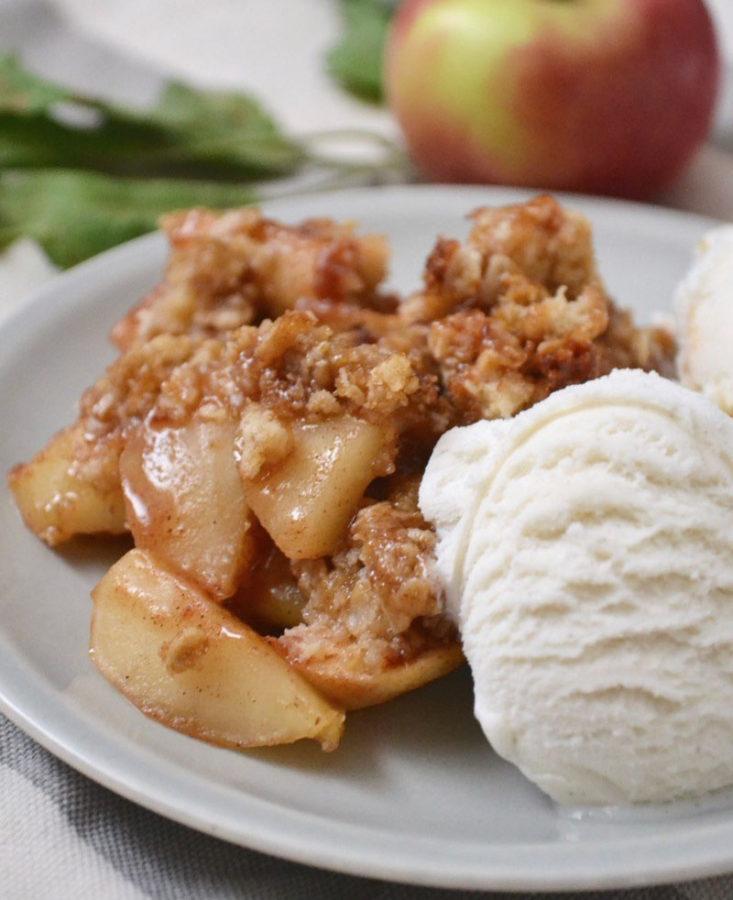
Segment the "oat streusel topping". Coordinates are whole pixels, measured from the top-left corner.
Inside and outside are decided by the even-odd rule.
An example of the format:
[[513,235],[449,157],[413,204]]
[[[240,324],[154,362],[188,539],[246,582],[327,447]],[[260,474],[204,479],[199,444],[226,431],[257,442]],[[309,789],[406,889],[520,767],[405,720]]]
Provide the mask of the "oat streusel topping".
[[[674,340],[664,329],[640,328],[611,301],[598,274],[589,221],[544,195],[524,204],[475,211],[467,240],[439,237],[427,260],[421,288],[403,300],[384,289],[389,250],[382,236],[359,234],[353,224],[320,219],[289,226],[267,219],[255,208],[216,213],[205,209],[174,213],[162,221],[172,249],[164,281],[118,324],[112,336],[123,354],[82,398],[74,473],[90,483],[119,486],[119,456],[135,429],[178,429],[195,420],[222,424],[245,488],[276,477],[294,455],[297,436],[322,423],[345,423],[365,441],[380,436],[360,478],[336,551],[311,559],[308,550],[285,559],[276,535],[265,536],[265,513],[260,511],[263,550],[245,575],[236,609],[246,619],[246,585],[259,583],[252,573],[259,564],[267,569],[271,595],[303,598],[287,615],[303,617],[278,638],[288,657],[303,662],[336,658],[355,671],[378,671],[455,640],[432,569],[435,536],[418,511],[416,493],[423,468],[438,438],[450,427],[483,418],[510,417],[563,387],[601,376],[616,367],[638,367],[673,374]],[[319,445],[318,458],[327,467],[343,448]],[[259,605],[257,615],[277,619],[277,612]],[[347,433],[323,424],[324,435]],[[297,501],[298,484],[286,488]],[[250,493],[247,510],[257,509]]]

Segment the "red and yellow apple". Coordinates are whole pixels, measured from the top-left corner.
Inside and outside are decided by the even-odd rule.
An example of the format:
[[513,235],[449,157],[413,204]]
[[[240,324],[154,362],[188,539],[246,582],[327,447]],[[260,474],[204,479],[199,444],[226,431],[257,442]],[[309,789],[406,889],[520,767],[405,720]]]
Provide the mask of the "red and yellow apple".
[[444,181],[502,183],[636,197],[652,195],[681,172],[709,131],[719,80],[719,55],[712,21],[702,0],[406,0],[397,12],[387,48],[386,77],[389,102],[402,127],[412,158],[427,177]]

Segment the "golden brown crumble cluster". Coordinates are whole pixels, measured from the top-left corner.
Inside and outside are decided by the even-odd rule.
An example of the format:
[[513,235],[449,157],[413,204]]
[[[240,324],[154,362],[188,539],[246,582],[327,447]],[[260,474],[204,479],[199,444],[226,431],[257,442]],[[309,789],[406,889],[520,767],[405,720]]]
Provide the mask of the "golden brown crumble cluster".
[[[272,222],[253,209],[218,214],[200,209],[171,215],[164,222],[173,251],[164,282],[116,327],[113,338],[125,350],[159,333],[227,337],[240,329],[235,339],[241,345],[256,339],[240,326],[264,322],[253,368],[285,359],[290,384],[285,386],[280,372],[271,376],[272,386],[261,385],[269,406],[297,403],[300,416],[306,394],[314,414],[336,408],[321,390],[334,394],[329,369],[376,365],[363,347],[372,344],[407,355],[415,373],[440,385],[439,428],[476,419],[510,416],[564,386],[594,378],[620,366],[668,371],[674,350],[668,333],[660,329],[639,329],[609,300],[596,269],[590,224],[585,218],[564,208],[547,195],[521,205],[475,211],[472,229],[466,242],[440,238],[428,258],[423,288],[400,304],[379,288],[387,272],[388,252],[384,239],[375,235],[357,236],[353,225],[315,219],[294,227]],[[367,396],[354,371],[341,377],[337,403],[351,397],[352,404],[376,411],[377,395]],[[408,371],[405,359],[382,368],[394,397],[415,382],[400,383]],[[290,310],[304,311],[342,336],[309,334],[310,320],[295,316],[279,326],[277,317]],[[299,374],[294,376],[292,361],[300,351]],[[251,376],[241,366],[239,376],[248,382]],[[252,396],[249,383],[243,396]]]
[[[293,446],[289,427],[294,421],[313,423],[349,414],[378,426],[383,433],[389,458],[379,469],[393,472],[399,437],[405,436],[405,444],[419,444],[425,456],[448,425],[449,411],[439,391],[436,374],[422,370],[409,353],[396,352],[379,343],[360,343],[359,331],[334,331],[318,323],[313,313],[288,312],[273,321],[265,320],[259,327],[244,326],[221,340],[195,340],[183,337],[159,337],[126,355],[139,355],[142,348],[165,341],[187,343],[187,357],[158,384],[151,419],[158,425],[183,425],[195,415],[210,415],[213,407],[239,422],[238,450],[250,478],[282,461]],[[151,407],[143,390],[134,401],[147,412]]]
[[80,417],[88,433],[96,438],[131,429],[142,421],[159,400],[162,387],[173,372],[188,360],[196,350],[197,342],[187,336],[160,335],[120,356],[107,370],[104,376],[83,394],[80,404]]
[[297,226],[287,226],[266,218],[256,209],[233,210],[222,214],[196,209],[166,216],[161,222],[172,249],[164,281],[113,329],[113,341],[123,351],[160,333],[218,336],[247,324],[258,323],[265,317],[275,317],[303,301],[355,302],[369,307],[376,288],[387,273],[388,247],[381,235],[356,236],[353,223],[336,223],[327,219],[310,219]]
[[597,271],[589,222],[546,196],[501,209],[478,209],[466,242],[440,238],[427,260],[423,288],[401,302],[379,288],[387,272],[388,252],[383,237],[357,235],[353,225],[315,219],[294,227],[278,224],[249,209],[223,213],[195,210],[167,217],[163,223],[172,247],[165,281],[115,327],[112,337],[124,353],[82,398],[80,420],[86,443],[77,460],[80,471],[104,464],[111,479],[128,435],[145,421],[150,428],[180,428],[195,418],[226,421],[250,507],[273,514],[264,479],[275,476],[294,458],[299,428],[347,422],[336,434],[356,434],[350,422],[382,435],[359,492],[335,551],[327,555],[287,559],[261,527],[260,551],[232,604],[283,633],[279,646],[293,662],[326,661],[335,654],[356,670],[396,664],[455,639],[443,615],[443,597],[431,570],[435,536],[418,511],[416,496],[422,469],[437,439],[451,426],[480,419],[511,416],[564,386],[597,377],[618,366],[670,371],[675,343],[665,331],[639,328],[610,302]]
[[340,644],[350,644],[353,662],[375,655],[397,662],[419,651],[427,639],[444,640],[453,637],[453,632],[440,617],[443,610],[441,594],[431,568],[436,537],[417,507],[418,476],[398,478],[384,501],[367,500],[350,523],[342,549],[331,558],[299,561],[291,564],[299,589],[307,601],[303,611],[303,625],[286,632],[282,640],[292,654],[302,659],[313,657],[327,658],[334,653],[331,636],[337,632]]
[[476,211],[467,242],[440,239],[427,261],[423,291],[406,300],[401,314],[411,322],[430,323],[427,339],[430,354],[439,366],[442,384],[462,421],[510,416],[565,386],[605,375],[616,367],[667,368],[674,353],[673,339],[662,329],[636,329],[627,313],[618,313],[606,293],[596,269],[590,224],[583,216],[565,210],[552,197],[543,196],[522,205]]

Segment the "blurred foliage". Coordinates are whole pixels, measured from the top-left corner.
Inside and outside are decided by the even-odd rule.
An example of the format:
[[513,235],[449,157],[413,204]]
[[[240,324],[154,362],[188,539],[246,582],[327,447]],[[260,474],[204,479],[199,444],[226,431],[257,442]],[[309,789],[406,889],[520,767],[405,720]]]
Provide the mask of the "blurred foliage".
[[2,56],[0,60],[0,112],[24,114],[28,115],[47,112],[51,105],[69,99],[70,94],[67,90],[37,77],[24,69],[14,56]]
[[0,248],[23,236],[37,240],[55,264],[63,268],[69,267],[118,244],[155,229],[160,216],[167,211],[194,206],[222,208],[256,202],[258,196],[251,186],[178,179],[134,179],[114,177],[89,171],[51,169],[47,170],[13,170],[0,173]]
[[67,267],[127,239],[155,229],[158,217],[164,212],[191,206],[226,207],[258,202],[265,196],[262,180],[294,175],[309,167],[327,175],[326,187],[342,186],[367,174],[379,179],[404,160],[384,138],[364,132],[360,136],[382,149],[385,158],[374,163],[344,162],[320,154],[317,134],[298,140],[285,135],[261,105],[247,93],[198,90],[175,81],[167,85],[155,107],[145,110],[131,109],[75,92],[30,73],[12,56],[0,57],[0,248],[23,236],[36,239],[56,264]]
[[200,91],[174,81],[166,87],[156,107],[141,112],[68,91],[23,70],[13,57],[0,58],[0,167],[84,167],[112,173],[149,175],[178,173],[193,177],[228,176],[246,180],[294,173],[304,160],[304,149],[284,136],[271,118],[250,95],[230,92]]
[[327,52],[327,68],[330,74],[347,90],[362,99],[377,103],[382,102],[384,98],[383,71],[384,50],[390,21],[397,4],[396,0],[340,0],[344,28],[340,41]]

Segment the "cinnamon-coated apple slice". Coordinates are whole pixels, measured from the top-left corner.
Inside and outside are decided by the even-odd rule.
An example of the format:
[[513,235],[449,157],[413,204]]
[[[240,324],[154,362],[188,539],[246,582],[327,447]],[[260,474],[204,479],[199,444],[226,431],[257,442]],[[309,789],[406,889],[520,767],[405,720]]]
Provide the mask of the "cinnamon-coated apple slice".
[[78,459],[78,446],[83,443],[83,426],[78,423],[55,435],[49,442],[30,462],[17,466],[10,472],[8,481],[18,507],[28,527],[50,546],[55,546],[78,534],[109,533],[118,534],[126,531],[124,502],[117,475],[117,456],[120,451],[110,444],[108,454],[105,447],[98,446],[94,465],[81,469]]
[[181,732],[225,747],[244,748],[284,744],[307,738],[317,740],[326,751],[337,747],[344,725],[344,713],[329,703],[278,654],[263,638],[187,581],[163,569],[147,551],[134,549],[113,566],[93,591],[94,605],[91,634],[91,657],[104,676],[145,714]]
[[350,645],[340,646],[335,642],[326,658],[303,657],[299,654],[297,641],[293,641],[292,634],[287,631],[281,638],[270,640],[298,672],[332,702],[348,711],[384,703],[400,695],[416,689],[449,673],[465,662],[460,644],[454,641],[427,648],[412,659],[392,664],[385,663],[381,668],[365,665],[360,655],[353,653]]
[[353,416],[344,415],[313,424],[298,422],[292,426],[291,449],[283,461],[252,478],[242,474],[247,502],[281,551],[290,559],[307,559],[330,555],[337,548],[349,521],[356,511],[368,484],[384,472],[385,446],[389,438],[384,429]]
[[194,581],[217,601],[231,596],[256,555],[256,541],[253,535],[254,518],[248,507],[233,454],[234,425],[226,419],[196,417],[182,427],[156,427],[146,422],[128,441],[120,460],[120,473],[127,506],[128,521],[137,546],[151,551],[166,566]]

